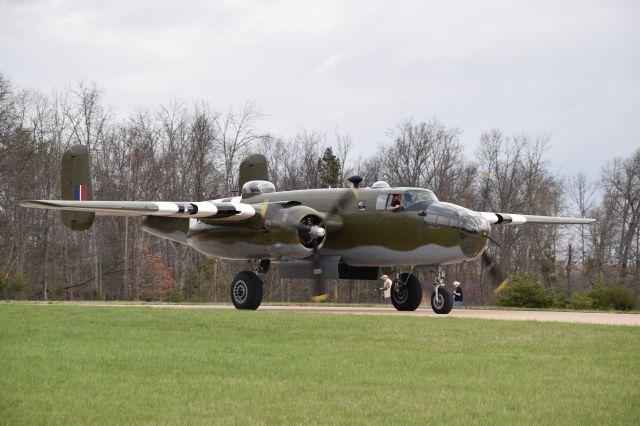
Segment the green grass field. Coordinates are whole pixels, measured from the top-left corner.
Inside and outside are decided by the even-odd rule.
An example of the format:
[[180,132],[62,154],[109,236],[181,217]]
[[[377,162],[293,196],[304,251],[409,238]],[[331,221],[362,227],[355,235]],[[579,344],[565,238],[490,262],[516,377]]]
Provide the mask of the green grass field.
[[420,317],[376,316],[142,308],[126,307],[38,306],[0,303],[0,424],[159,424],[208,424],[353,423],[433,424],[437,422],[463,424],[637,424],[640,414],[640,327],[624,327]]

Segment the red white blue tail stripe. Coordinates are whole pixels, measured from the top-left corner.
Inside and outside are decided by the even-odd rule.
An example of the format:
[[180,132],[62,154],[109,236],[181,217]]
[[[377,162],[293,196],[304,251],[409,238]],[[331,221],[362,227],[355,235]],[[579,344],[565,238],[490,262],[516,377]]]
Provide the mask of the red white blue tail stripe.
[[87,185],[81,184],[77,185],[74,185],[74,200],[81,201],[86,201],[87,199]]

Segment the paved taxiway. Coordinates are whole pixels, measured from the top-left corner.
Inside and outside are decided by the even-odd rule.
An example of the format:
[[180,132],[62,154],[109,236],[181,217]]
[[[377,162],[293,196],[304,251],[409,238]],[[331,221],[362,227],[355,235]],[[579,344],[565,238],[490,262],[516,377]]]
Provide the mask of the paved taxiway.
[[260,306],[260,310],[274,311],[309,312],[321,312],[355,314],[415,316],[420,316],[442,318],[452,317],[457,318],[473,318],[507,320],[526,320],[560,322],[568,322],[613,325],[631,325],[640,326],[640,314],[629,314],[597,312],[531,311],[497,310],[463,309],[453,309],[449,315],[437,315],[429,308],[422,307],[414,312],[398,312],[394,308],[374,307],[334,307],[280,306]]
[[[437,315],[429,308],[422,306],[417,310],[412,312],[400,312],[391,307],[348,307],[326,306],[268,305],[261,305],[258,311],[275,312],[305,312],[339,314],[412,316],[442,318],[472,318],[505,320],[559,322],[613,325],[640,326],[640,314],[630,314],[606,312],[538,311],[463,309],[454,309],[449,315]],[[130,304],[79,302],[64,302],[60,304],[75,304],[83,306],[122,307],[140,307],[176,309],[234,309],[233,305],[185,304]],[[45,303],[41,306],[50,306]]]

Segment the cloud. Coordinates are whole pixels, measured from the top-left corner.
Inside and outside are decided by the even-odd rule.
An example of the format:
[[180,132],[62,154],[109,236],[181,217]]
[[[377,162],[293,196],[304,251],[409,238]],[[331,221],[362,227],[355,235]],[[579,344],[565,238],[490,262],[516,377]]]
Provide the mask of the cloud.
[[332,54],[328,57],[320,64],[316,70],[318,74],[325,74],[333,71],[337,69],[349,56],[345,54],[337,53],[336,54]]
[[0,71],[19,85],[47,91],[82,80],[93,80],[106,89],[106,97],[120,117],[140,106],[156,107],[174,97],[188,101],[203,99],[221,109],[253,100],[269,117],[262,122],[266,129],[286,137],[303,128],[331,133],[336,126],[350,133],[360,154],[369,153],[371,145],[386,141],[386,131],[407,116],[419,121],[435,117],[448,125],[462,129],[461,142],[473,147],[483,130],[498,127],[508,130],[552,134],[553,159],[580,158],[575,161],[557,161],[566,171],[599,169],[602,159],[624,154],[636,147],[640,132],[634,117],[640,116],[640,28],[637,24],[640,2],[619,0],[610,2],[568,0],[556,2],[512,2],[504,0],[443,2],[378,0],[369,2],[344,1],[188,0],[181,2],[151,0],[108,2],[79,0],[0,1]]

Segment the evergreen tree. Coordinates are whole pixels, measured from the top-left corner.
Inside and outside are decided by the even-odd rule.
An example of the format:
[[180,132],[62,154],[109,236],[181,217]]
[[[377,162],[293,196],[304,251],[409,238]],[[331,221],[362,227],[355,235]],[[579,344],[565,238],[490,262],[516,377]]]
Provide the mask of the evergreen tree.
[[330,187],[334,188],[339,186],[341,165],[339,160],[333,153],[332,147],[326,148],[322,157],[318,161],[318,172],[319,186],[322,188]]

